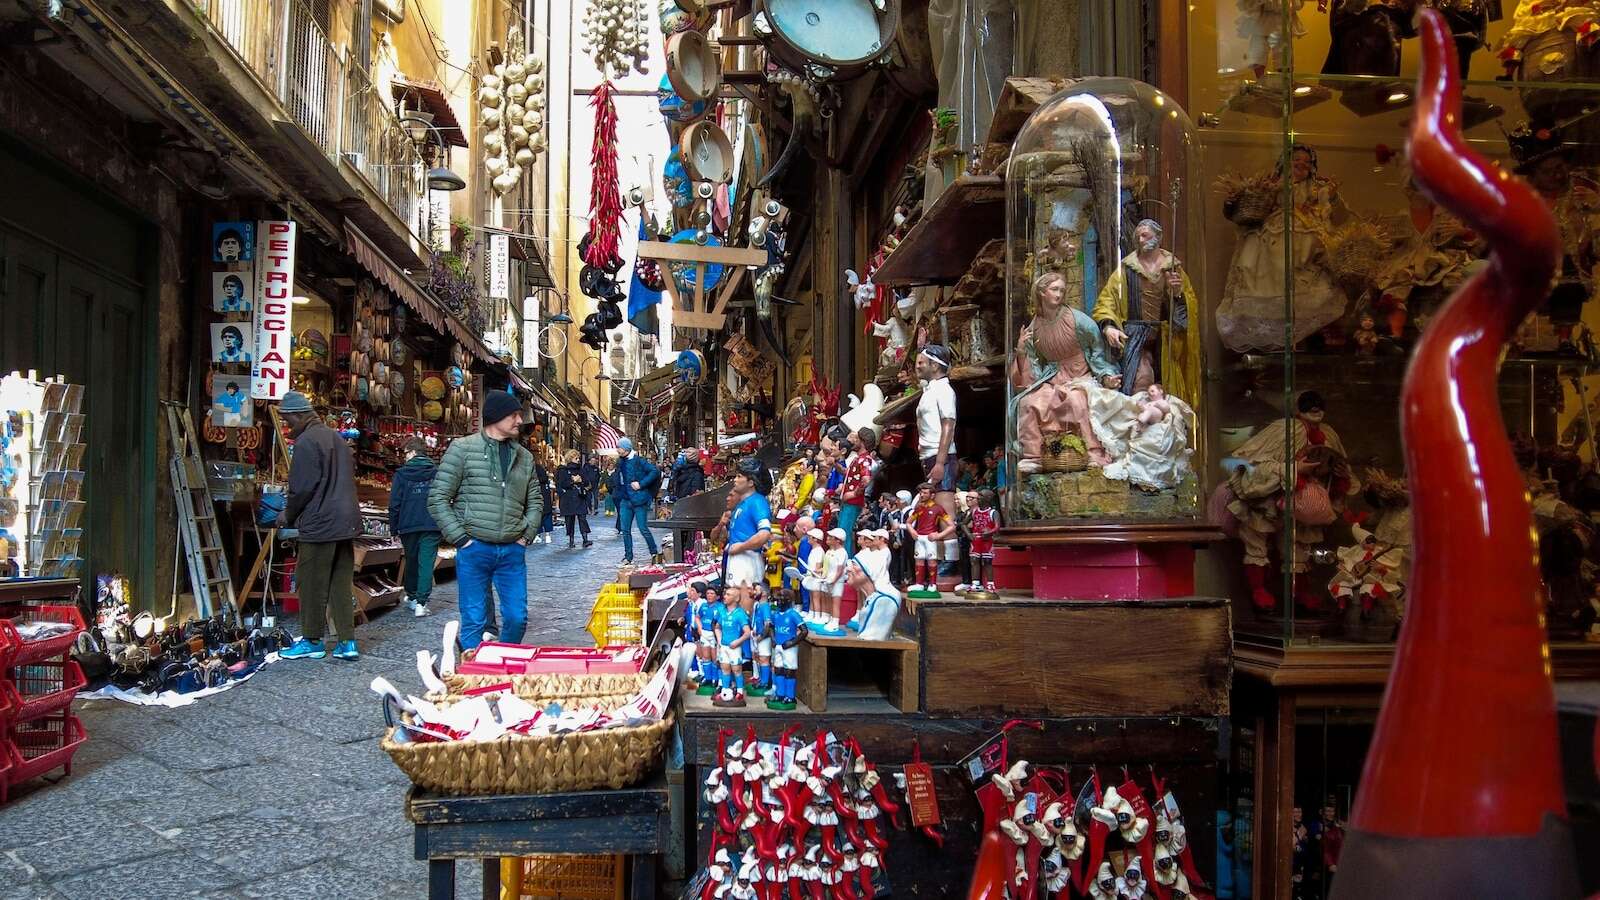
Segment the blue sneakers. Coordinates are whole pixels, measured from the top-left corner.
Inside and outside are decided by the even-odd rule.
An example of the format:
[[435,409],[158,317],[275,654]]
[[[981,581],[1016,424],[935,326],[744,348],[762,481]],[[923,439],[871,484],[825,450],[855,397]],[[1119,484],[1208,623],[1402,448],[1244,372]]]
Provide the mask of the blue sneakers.
[[289,648],[282,650],[279,654],[281,659],[322,659],[327,655],[323,641],[310,641],[302,637]]
[[333,652],[333,656],[337,659],[344,660],[357,660],[361,657],[358,651],[356,641],[350,640],[341,643],[337,645]]

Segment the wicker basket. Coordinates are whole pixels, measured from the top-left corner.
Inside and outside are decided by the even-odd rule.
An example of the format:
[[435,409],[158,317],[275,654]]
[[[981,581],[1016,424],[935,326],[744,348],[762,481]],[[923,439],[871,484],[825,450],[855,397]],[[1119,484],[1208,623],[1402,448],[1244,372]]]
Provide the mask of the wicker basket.
[[1249,228],[1261,225],[1278,208],[1280,193],[1268,184],[1253,184],[1243,185],[1229,197],[1228,217],[1234,224]]
[[[672,726],[670,713],[661,721],[647,725],[547,736],[506,736],[494,741],[397,743],[391,726],[379,744],[416,786],[446,794],[547,793],[604,788],[619,789],[646,777],[660,759]],[[428,698],[437,704],[461,702],[465,690],[510,682],[515,695],[535,703],[559,702],[564,706],[596,706],[610,710],[627,704],[650,680],[648,673],[585,675],[559,674],[505,676],[453,674],[445,677],[449,694]]]
[[379,744],[416,787],[449,795],[510,794],[537,794],[599,789],[621,789],[642,780],[659,763],[673,723],[670,712],[663,720],[647,725],[547,736],[507,736],[493,741],[408,743],[395,743],[391,727]]
[[1089,460],[1086,451],[1076,446],[1076,442],[1070,442],[1060,436],[1047,437],[1043,442],[1040,460],[1040,470],[1047,473],[1078,472],[1088,470]]
[[1370,281],[1391,249],[1392,244],[1383,228],[1372,222],[1355,220],[1333,231],[1324,241],[1325,256],[1328,269],[1336,278],[1351,282]]

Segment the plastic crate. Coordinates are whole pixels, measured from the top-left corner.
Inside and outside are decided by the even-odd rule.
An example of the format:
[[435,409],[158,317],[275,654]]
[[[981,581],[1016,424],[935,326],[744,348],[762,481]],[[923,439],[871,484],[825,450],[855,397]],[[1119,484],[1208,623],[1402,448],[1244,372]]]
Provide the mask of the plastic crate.
[[501,863],[501,900],[520,900],[524,898],[544,898],[564,900],[622,900],[625,886],[625,857],[621,855],[590,856],[543,854],[519,858],[503,859]]
[[62,710],[31,721],[14,724],[9,730],[9,741],[5,748],[11,753],[11,767],[6,776],[8,786],[13,787],[59,768],[64,768],[64,775],[71,775],[72,756],[87,738],[87,733],[79,720],[68,711]]
[[[9,668],[60,657],[70,649],[85,626],[81,615],[76,605],[26,605],[18,608],[18,613],[9,619],[0,619],[0,669]],[[71,631],[37,640],[24,640],[16,625],[36,622],[63,622],[72,626]]]
[[586,629],[593,637],[597,648],[620,645],[644,643],[644,604],[626,585],[609,584],[604,586],[596,600]]
[[10,706],[9,722],[26,722],[70,705],[78,691],[85,686],[87,680],[79,664],[72,660],[64,659],[33,663],[10,670],[11,680],[0,679],[0,711]]

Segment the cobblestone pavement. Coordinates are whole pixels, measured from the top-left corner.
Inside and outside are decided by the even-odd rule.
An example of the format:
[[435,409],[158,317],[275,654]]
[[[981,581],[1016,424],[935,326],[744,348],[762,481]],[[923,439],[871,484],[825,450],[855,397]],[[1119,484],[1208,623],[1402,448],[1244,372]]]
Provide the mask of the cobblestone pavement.
[[[0,898],[137,898],[222,897],[330,900],[426,896],[426,865],[412,858],[412,832],[401,808],[407,780],[376,745],[382,726],[380,706],[367,684],[381,674],[405,690],[418,690],[415,650],[438,647],[444,623],[456,615],[456,585],[451,580],[434,591],[434,615],[418,620],[404,606],[387,611],[357,630],[361,660],[280,661],[242,685],[184,708],[137,707],[112,701],[78,702],[76,711],[91,736],[75,759],[73,775],[55,784],[36,780],[0,811]],[[529,643],[587,645],[591,640],[584,630],[593,598],[621,561],[621,542],[611,518],[594,519],[596,547],[569,551],[562,532],[553,544],[529,548]],[[476,891],[471,868],[459,882]]]

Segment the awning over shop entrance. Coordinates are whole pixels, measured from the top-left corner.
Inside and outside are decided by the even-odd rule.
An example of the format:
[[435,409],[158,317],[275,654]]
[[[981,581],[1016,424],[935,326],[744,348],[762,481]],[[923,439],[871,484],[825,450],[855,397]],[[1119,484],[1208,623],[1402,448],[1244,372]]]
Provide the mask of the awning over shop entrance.
[[440,334],[452,337],[469,350],[478,360],[491,365],[498,365],[502,362],[489,349],[480,337],[475,335],[437,301],[420,289],[402,269],[398,266],[352,222],[345,220],[346,251],[371,274]]

